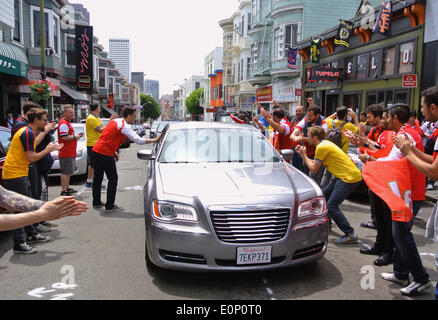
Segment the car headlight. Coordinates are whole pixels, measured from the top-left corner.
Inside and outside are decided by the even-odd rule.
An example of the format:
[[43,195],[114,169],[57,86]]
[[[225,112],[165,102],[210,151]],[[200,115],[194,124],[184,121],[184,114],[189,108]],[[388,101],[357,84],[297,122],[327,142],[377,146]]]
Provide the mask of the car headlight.
[[319,197],[313,199],[302,202],[299,207],[298,212],[298,217],[301,218],[313,215],[314,216],[321,216],[325,214],[326,214],[326,199],[323,197]]
[[194,222],[198,221],[196,210],[192,206],[175,203],[167,202],[154,201],[152,210],[156,219],[168,222],[170,222],[178,220]]

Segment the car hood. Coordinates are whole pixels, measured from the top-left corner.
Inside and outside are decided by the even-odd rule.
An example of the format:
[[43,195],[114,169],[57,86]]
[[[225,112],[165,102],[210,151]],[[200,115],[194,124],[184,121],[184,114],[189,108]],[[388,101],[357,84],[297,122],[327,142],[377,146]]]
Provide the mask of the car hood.
[[292,195],[296,193],[315,192],[315,186],[306,178],[294,168],[284,163],[262,164],[233,164],[225,163],[223,164],[158,164],[157,178],[161,185],[164,194],[191,197],[209,198],[214,197],[241,197],[239,198],[276,195]]

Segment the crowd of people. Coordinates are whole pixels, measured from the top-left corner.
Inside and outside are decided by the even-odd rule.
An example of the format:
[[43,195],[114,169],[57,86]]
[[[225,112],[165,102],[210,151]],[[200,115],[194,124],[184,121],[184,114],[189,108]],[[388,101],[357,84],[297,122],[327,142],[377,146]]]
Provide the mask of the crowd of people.
[[[422,263],[411,229],[425,199],[426,189],[434,189],[438,174],[438,86],[422,92],[422,113],[425,119],[421,126],[416,112],[407,105],[398,103],[389,107],[384,104],[373,104],[358,116],[353,110],[343,106],[337,109],[336,113],[327,117],[323,116],[320,107],[314,104],[313,99],[308,98],[308,108],[301,106],[296,108],[296,115],[292,118],[276,103],[272,114],[259,105],[260,116],[253,118],[253,125],[266,133],[271,126],[273,132],[271,142],[277,151],[294,149],[295,153],[291,164],[314,180],[322,189],[326,199],[331,228],[332,220],[345,235],[335,241],[337,245],[359,244],[359,239],[355,230],[339,207],[349,195],[362,184],[366,183],[369,188],[370,210],[371,220],[360,224],[365,228],[376,229],[377,235],[374,245],[361,247],[360,253],[366,255],[374,255],[378,257],[373,263],[377,266],[393,265],[393,273],[381,273],[382,279],[402,285],[401,294],[408,296],[414,295],[424,291],[430,287],[430,278]],[[367,163],[374,163],[375,173],[372,179],[377,180],[377,172],[405,158],[409,161],[406,168],[409,172],[410,182],[409,199],[412,203],[408,215],[392,210],[385,197],[372,191],[372,184],[361,172]],[[438,242],[438,204],[429,222],[427,236],[433,238]],[[247,118],[243,115],[231,117],[238,123],[248,123]],[[436,257],[436,264],[438,269],[438,251]],[[438,300],[438,285],[435,293]]]
[[[0,190],[0,207],[13,214],[0,214],[0,231],[12,230],[14,245],[13,250],[14,254],[34,254],[38,251],[31,244],[48,242],[52,239],[44,234],[58,226],[50,221],[64,217],[79,215],[87,210],[87,204],[75,200],[73,196],[79,192],[70,187],[70,177],[76,172],[77,141],[83,137],[83,133],[76,133],[72,123],[74,119],[74,109],[68,106],[63,109],[63,116],[58,125],[54,122],[48,123],[47,112],[37,103],[29,101],[23,107],[23,114],[15,119],[9,111],[7,122],[11,131],[11,142],[2,171],[3,186]],[[106,214],[124,210],[115,204],[118,179],[116,164],[119,158],[117,150],[127,138],[138,144],[156,143],[160,137],[152,140],[140,138],[131,127],[136,118],[136,109],[124,108],[123,118],[112,117],[106,129],[99,118],[100,110],[99,105],[91,105],[90,114],[86,121],[86,127],[89,173],[85,187],[93,188],[93,208],[105,208]],[[48,203],[48,175],[54,163],[51,152],[58,151],[61,177],[61,197]],[[106,205],[101,202],[101,189],[104,173],[109,181]],[[56,128],[59,142],[52,142]]]

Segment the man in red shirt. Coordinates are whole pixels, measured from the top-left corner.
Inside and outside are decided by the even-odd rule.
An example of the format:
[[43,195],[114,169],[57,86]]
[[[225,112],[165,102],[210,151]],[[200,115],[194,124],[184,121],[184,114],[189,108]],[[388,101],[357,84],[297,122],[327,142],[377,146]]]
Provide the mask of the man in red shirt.
[[276,108],[272,115],[267,111],[258,103],[258,108],[261,114],[272,127],[275,133],[274,138],[273,144],[275,149],[280,152],[282,150],[293,149],[292,141],[291,141],[290,137],[292,133],[292,126],[290,122],[286,118],[285,111],[281,108]]
[[118,177],[116,165],[116,161],[120,158],[117,152],[121,144],[125,142],[127,138],[137,144],[144,145],[159,142],[161,135],[152,140],[139,137],[132,128],[131,125],[135,122],[136,116],[136,110],[131,108],[125,108],[123,112],[123,118],[112,120],[106,127],[93,148],[95,155],[95,177],[93,183],[93,208],[101,208],[105,205],[101,202],[101,189],[104,173],[108,179],[107,200],[105,207],[106,213],[110,213],[124,210],[115,205],[115,201],[118,181]]
[[74,111],[72,107],[65,107],[64,112],[64,118],[60,120],[58,130],[58,141],[63,143],[64,147],[59,151],[59,158],[61,173],[61,183],[62,189],[61,196],[68,196],[78,192],[69,186],[70,180],[70,176],[74,174],[76,170],[77,141],[82,138],[83,134],[76,134],[71,124],[74,119]]

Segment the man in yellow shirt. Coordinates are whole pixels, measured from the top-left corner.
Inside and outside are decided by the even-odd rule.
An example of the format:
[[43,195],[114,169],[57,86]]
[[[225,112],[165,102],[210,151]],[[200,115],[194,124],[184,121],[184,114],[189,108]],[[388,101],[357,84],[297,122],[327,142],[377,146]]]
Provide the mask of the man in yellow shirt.
[[[326,121],[328,125],[329,130],[341,128],[341,132],[343,133],[342,138],[342,150],[347,154],[350,143],[349,138],[345,136],[344,132],[350,131],[354,133],[358,133],[360,124],[358,120],[357,116],[353,110],[347,108],[347,107],[343,106],[343,107],[338,108],[336,113],[327,118]],[[351,116],[354,122],[354,124],[347,122],[348,116]]]
[[318,172],[323,164],[334,177],[330,182],[323,190],[325,196],[327,201],[327,206],[329,217],[334,220],[337,225],[346,235],[335,241],[337,245],[358,244],[358,239],[353,229],[339,207],[342,203],[360,184],[362,180],[362,174],[350,158],[336,145],[330,141],[325,140],[326,134],[323,128],[317,126],[309,129],[309,145],[316,147],[315,159],[311,160],[306,154],[306,148],[301,146],[296,147],[296,152],[300,155],[311,172]]
[[[94,146],[98,140],[104,129],[104,126],[102,122],[99,117],[100,109],[99,105],[95,104],[90,106],[91,112],[86,121],[86,133],[87,143],[88,165],[88,175],[87,182],[85,186],[89,188],[93,187],[94,170],[95,164],[94,165],[95,157],[94,153],[92,150]],[[112,116],[111,119],[113,119],[117,116]]]

